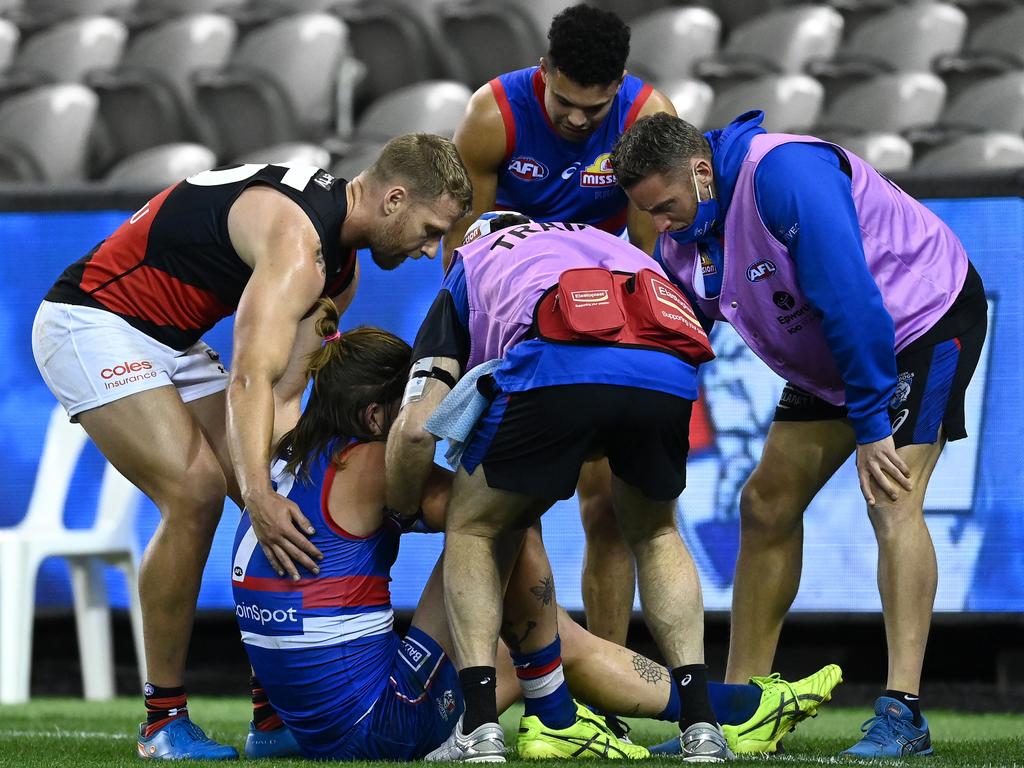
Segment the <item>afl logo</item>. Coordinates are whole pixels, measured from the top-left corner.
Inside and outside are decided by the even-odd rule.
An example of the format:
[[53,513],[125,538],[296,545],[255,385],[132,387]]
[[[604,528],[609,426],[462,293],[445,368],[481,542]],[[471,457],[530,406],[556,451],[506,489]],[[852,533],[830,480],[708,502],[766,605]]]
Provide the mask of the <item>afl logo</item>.
[[534,181],[541,180],[547,177],[548,173],[548,169],[540,162],[529,157],[516,157],[508,164],[508,170],[511,174],[520,179],[526,181]]
[[770,260],[766,259],[762,259],[755,262],[748,267],[746,272],[746,276],[749,282],[754,283],[771,278],[777,271],[776,265]]

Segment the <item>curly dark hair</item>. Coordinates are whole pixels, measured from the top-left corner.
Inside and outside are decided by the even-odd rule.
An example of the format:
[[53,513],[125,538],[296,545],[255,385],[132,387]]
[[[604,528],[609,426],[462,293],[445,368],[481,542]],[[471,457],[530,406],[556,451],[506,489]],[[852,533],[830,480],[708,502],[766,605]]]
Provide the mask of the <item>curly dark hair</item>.
[[606,86],[617,81],[624,71],[630,48],[630,29],[617,15],[585,4],[579,4],[567,8],[554,17],[548,33],[549,46],[547,56],[548,63],[579,86]]

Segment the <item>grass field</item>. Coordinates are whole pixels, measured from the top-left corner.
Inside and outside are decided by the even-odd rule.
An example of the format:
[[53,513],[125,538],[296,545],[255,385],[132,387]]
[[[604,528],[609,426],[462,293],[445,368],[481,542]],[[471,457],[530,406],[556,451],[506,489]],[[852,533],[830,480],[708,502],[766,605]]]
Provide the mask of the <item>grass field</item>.
[[[58,767],[99,766],[137,766],[133,733],[141,708],[141,700],[124,698],[112,702],[91,703],[70,699],[41,699],[24,706],[0,707],[0,766]],[[1024,766],[1024,716],[1005,714],[973,715],[947,711],[928,711],[936,754],[926,762],[927,768],[981,768],[985,766]],[[864,709],[825,708],[817,719],[801,725],[785,742],[787,754],[770,760],[786,768],[846,763],[833,756],[851,743],[867,713]],[[210,736],[241,748],[250,711],[244,700],[195,697],[190,702],[190,711]],[[657,743],[669,737],[674,729],[668,724],[633,720],[633,738],[639,743]],[[514,733],[519,712],[507,714],[503,721],[507,731]],[[321,764],[297,760],[279,761],[281,765],[297,768]],[[672,759],[645,761],[646,766],[677,764]],[[765,758],[737,761],[740,765],[765,764]],[[894,760],[871,765],[898,765]],[[524,764],[510,756],[510,764]]]

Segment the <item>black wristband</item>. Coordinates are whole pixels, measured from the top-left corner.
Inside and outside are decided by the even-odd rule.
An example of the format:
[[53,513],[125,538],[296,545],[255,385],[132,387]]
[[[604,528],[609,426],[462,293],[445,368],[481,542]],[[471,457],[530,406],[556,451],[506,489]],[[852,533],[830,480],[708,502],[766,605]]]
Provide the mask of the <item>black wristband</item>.
[[448,385],[450,389],[454,389],[456,385],[456,379],[452,374],[445,370],[435,366],[429,370],[418,370],[412,373],[410,379],[423,378],[430,378],[438,380]]

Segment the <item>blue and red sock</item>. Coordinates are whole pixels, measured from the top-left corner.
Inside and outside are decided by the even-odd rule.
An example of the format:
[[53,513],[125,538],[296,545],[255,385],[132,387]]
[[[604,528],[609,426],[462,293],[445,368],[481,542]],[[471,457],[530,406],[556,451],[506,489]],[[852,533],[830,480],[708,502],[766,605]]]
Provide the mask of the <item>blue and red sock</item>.
[[525,715],[538,717],[548,728],[561,729],[570,727],[576,720],[576,708],[564,676],[560,652],[560,639],[557,634],[553,642],[540,650],[528,653],[512,653],[511,657],[524,695]]

